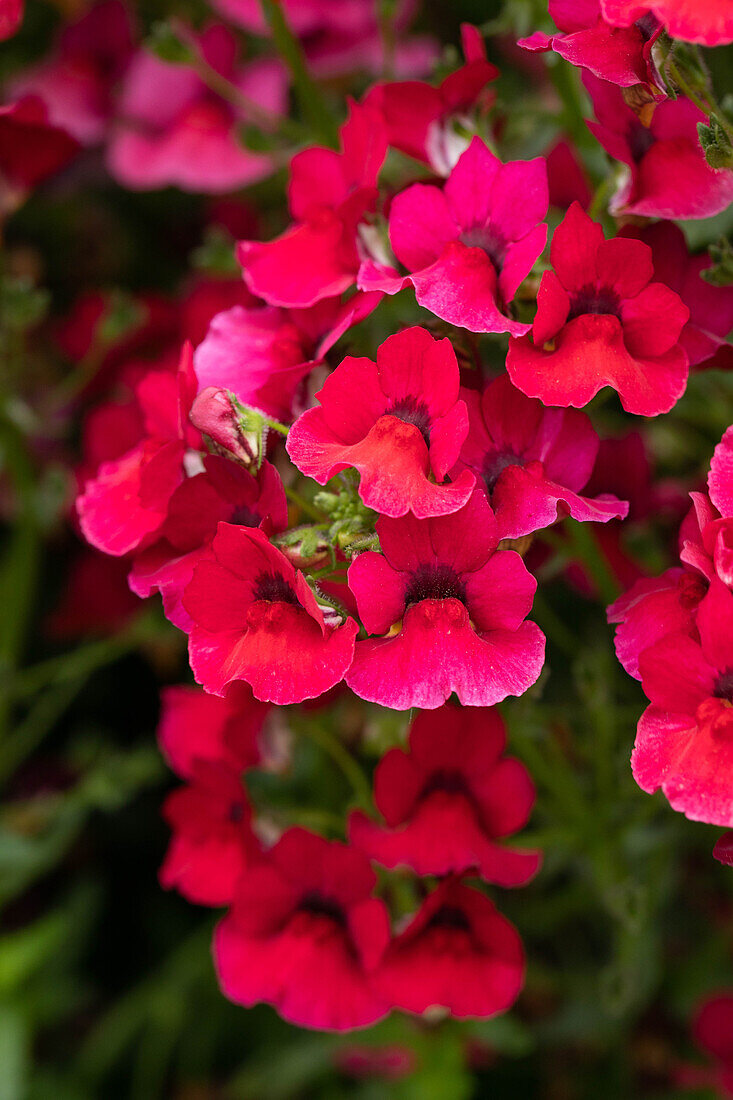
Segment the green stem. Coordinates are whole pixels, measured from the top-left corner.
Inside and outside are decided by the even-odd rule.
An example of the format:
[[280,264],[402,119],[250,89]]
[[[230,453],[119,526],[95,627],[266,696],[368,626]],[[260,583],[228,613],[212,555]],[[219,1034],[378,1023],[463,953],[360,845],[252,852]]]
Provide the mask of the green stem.
[[285,491],[287,499],[297,506],[303,513],[320,525],[323,525],[323,515],[312,505],[295,490],[291,487],[286,486]]
[[621,589],[590,529],[590,525],[568,519],[566,528],[571,548],[571,556],[576,557],[587,569],[598,590],[600,596],[606,606],[614,602],[620,593]]
[[366,775],[357,761],[345,747],[338,738],[332,735],[325,729],[315,723],[308,722],[298,726],[298,730],[313,741],[329,756],[349,782],[359,805],[368,810],[372,805],[371,785]]
[[303,116],[311,125],[319,136],[329,144],[337,145],[337,127],[320,90],[309,73],[301,45],[292,32],[285,17],[282,5],[278,0],[260,0],[262,11],[270,30],[277,50],[290,73]]

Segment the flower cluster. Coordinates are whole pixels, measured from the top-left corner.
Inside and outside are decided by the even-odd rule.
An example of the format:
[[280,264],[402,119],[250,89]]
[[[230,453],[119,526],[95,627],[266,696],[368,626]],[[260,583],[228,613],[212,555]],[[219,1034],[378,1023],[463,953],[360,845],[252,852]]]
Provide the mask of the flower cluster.
[[[85,426],[76,514],[89,545],[125,563],[131,589],[142,598],[160,592],[166,618],[186,636],[194,686],[171,687],[165,693],[158,739],[182,785],[163,809],[173,834],[160,879],[197,904],[228,907],[215,933],[214,953],[221,989],[240,1005],[268,1002],[286,1019],[307,1027],[342,1030],[369,1025],[396,1008],[420,1014],[437,1005],[458,1017],[494,1015],[511,1007],[522,987],[525,957],[519,936],[484,888],[523,886],[539,870],[540,854],[502,843],[527,822],[535,791],[523,763],[504,754],[505,730],[495,705],[532,689],[544,668],[546,638],[530,616],[538,582],[524,561],[534,537],[566,519],[597,525],[625,519],[630,508],[598,478],[601,441],[584,406],[608,386],[628,413],[656,418],[681,400],[690,370],[730,365],[733,290],[700,280],[711,259],[692,255],[673,220],[718,214],[733,198],[733,166],[712,164],[697,136],[708,115],[670,79],[655,51],[663,31],[708,43],[733,39],[731,21],[709,4],[555,3],[549,7],[560,32],[524,40],[526,50],[556,53],[581,69],[596,118],[587,125],[617,167],[603,220],[562,158],[548,181],[548,159],[503,160],[491,86],[498,76],[476,28],[463,27],[464,63],[437,86],[415,79],[378,82],[348,108],[336,148],[309,144],[290,159],[287,227],[270,241],[241,230],[235,252],[244,280],[222,281],[154,346],[127,348],[108,369],[117,397],[93,410]],[[106,133],[108,170],[127,187],[229,192],[271,174],[278,158],[238,142],[244,123],[277,130],[285,110],[288,78],[280,61],[264,56],[242,63],[231,28],[220,23],[180,34],[184,55],[174,63],[134,47],[119,0],[102,0],[16,88],[17,101],[0,112],[0,168],[9,201]],[[733,825],[733,427],[715,450],[707,485],[681,529],[680,566],[639,582],[610,608],[620,661],[650,698],[631,761],[636,781],[694,819]],[[340,696],[415,715],[385,749],[374,773],[373,796],[350,808],[340,841],[272,817],[248,792],[251,773],[287,771],[291,749],[282,731]],[[284,3],[317,73],[339,72],[331,5]],[[372,70],[379,39],[358,0],[337,5],[365,69]],[[432,55],[432,43],[409,37],[397,51],[398,76],[419,76]],[[257,4],[218,0],[219,14],[256,34],[264,33]],[[381,315],[394,323],[381,343],[356,326]],[[568,195],[548,248],[548,211],[554,193]],[[368,344],[369,356],[335,352],[344,336]],[[396,322],[403,301],[420,324]],[[100,319],[88,314],[65,339]]]

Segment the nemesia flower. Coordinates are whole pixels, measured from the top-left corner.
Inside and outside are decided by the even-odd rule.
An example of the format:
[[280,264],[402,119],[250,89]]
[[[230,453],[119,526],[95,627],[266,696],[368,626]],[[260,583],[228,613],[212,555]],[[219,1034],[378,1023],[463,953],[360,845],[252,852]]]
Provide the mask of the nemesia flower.
[[270,709],[268,705],[254,699],[250,688],[241,682],[232,685],[223,698],[209,694],[196,687],[179,685],[164,688],[161,693],[161,715],[157,732],[158,742],[169,766],[183,779],[191,779],[199,762],[223,764],[235,773],[258,765],[262,756],[260,738],[265,720]]
[[189,659],[194,675],[206,690],[219,694],[232,682],[243,679],[250,684],[256,698],[282,705],[317,697],[341,681],[352,661],[357,624],[350,618],[336,625],[327,620],[306,580],[277,548],[271,545],[261,530],[220,523],[207,555],[196,565],[192,579],[183,593],[183,604],[192,624],[189,629]]
[[502,755],[506,740],[504,724],[496,711],[483,709],[469,710],[448,705],[433,711],[420,713],[410,727],[409,752],[396,748],[389,751],[378,764],[374,777],[375,801],[387,824],[382,827],[357,810],[349,819],[349,838],[352,844],[386,867],[408,866],[419,875],[438,875],[475,870],[483,880],[505,886],[522,886],[536,873],[541,859],[538,852],[513,850],[496,842],[523,827],[528,820],[536,792],[526,768],[517,760]]
[[733,866],[733,832],[727,831],[719,837],[714,847],[713,852],[713,857],[726,866]]
[[549,199],[550,205],[566,210],[575,200],[587,211],[593,196],[590,181],[584,166],[574,146],[565,138],[559,138],[546,153]]
[[640,84],[652,85],[654,93],[663,86],[652,57],[652,46],[663,28],[660,22],[648,13],[623,27],[613,26],[601,14],[601,0],[549,0],[549,14],[562,33],[549,36],[539,31],[519,41],[519,45],[528,50],[544,52],[552,50],[572,64],[590,71],[598,77],[621,87],[630,87]]
[[690,313],[677,294],[659,282],[652,282],[654,273],[651,250],[641,242],[620,238],[605,241],[602,229],[575,202],[553,236],[550,255],[554,270],[544,272],[538,295],[538,307],[530,335],[510,339],[507,367],[512,382],[527,395],[553,405],[582,407],[606,384],[617,390],[626,411],[652,417],[670,409],[684,391],[688,372],[687,356],[678,341]]
[[513,925],[500,914],[490,900],[479,891],[450,878],[443,881],[427,898],[405,930],[392,941],[377,974],[378,988],[396,1007],[419,1014],[434,1006],[444,1006],[457,1018],[493,1016],[510,1008],[522,988],[525,966],[522,943]]
[[127,583],[129,560],[107,556],[89,547],[82,547],[75,555],[67,570],[64,587],[60,599],[45,622],[45,629],[53,639],[70,639],[88,634],[107,635],[115,633],[131,620],[140,609],[139,602],[130,590]]
[[[119,98],[117,128],[108,146],[108,166],[112,175],[124,186],[137,191],[174,185],[186,190],[216,193],[229,191],[264,178],[273,172],[272,157],[246,149],[237,137],[237,126],[246,120],[246,114],[209,90],[191,66],[166,62],[143,50],[137,53],[127,70]],[[221,24],[210,25],[194,44],[209,65],[261,108],[278,115],[285,109],[287,89],[286,74],[279,62],[263,58],[239,67],[236,57],[236,42],[232,32]]]
[[589,479],[598,450],[599,440],[586,415],[575,410],[549,409],[515,389],[505,374],[489,384],[482,394],[468,390],[461,391],[469,414],[469,432],[461,450],[459,466],[473,469],[479,483],[485,484],[502,538],[518,538],[548,526],[568,514],[578,521],[606,522],[614,518],[625,518],[629,505],[606,493],[592,500],[577,493]]
[[328,378],[317,396],[321,405],[305,412],[289,430],[287,452],[300,471],[324,485],[336,472],[353,466],[360,474],[359,494],[366,505],[386,516],[399,517],[410,511],[419,518],[457,511],[469,499],[475,478],[466,471],[452,484],[441,484],[455,462],[469,427],[464,402],[459,400],[459,371],[455,354],[448,339],[436,340],[425,330],[414,326],[388,338],[378,349],[376,363],[366,358],[347,357]]
[[487,61],[484,41],[477,29],[469,24],[461,24],[461,35],[465,64],[449,75],[436,87],[421,81],[400,81],[375,84],[366,94],[363,103],[376,109],[384,119],[389,145],[430,166],[440,175],[447,176],[466,147],[466,140],[455,133],[452,123],[461,118],[481,101],[485,86],[499,76],[499,70]]
[[238,773],[221,764],[197,761],[192,766],[190,783],[175,790],[166,798],[162,814],[174,832],[159,874],[160,884],[167,889],[175,888],[187,899],[198,904],[215,906],[226,905],[231,902],[239,879],[259,856],[260,845],[251,828],[251,810]]
[[733,826],[733,601],[733,593],[715,577],[697,611],[696,622],[700,641],[681,634],[670,634],[642,653],[639,662],[642,686],[651,703],[640,720],[632,758],[632,771],[639,786],[650,793],[661,787],[672,808],[692,819],[724,826]]
[[0,107],[0,210],[13,206],[23,194],[59,170],[74,157],[80,147],[72,135],[52,122],[48,107],[38,95],[27,95],[10,104]]
[[385,266],[366,259],[359,272],[359,286],[363,289],[379,289],[391,294],[412,283],[418,303],[442,319],[475,332],[508,332],[520,336],[531,327],[516,321],[508,314],[509,304],[545,246],[547,227],[542,222],[549,204],[545,158],[502,164],[479,138],[475,137],[457,162],[443,188],[417,182],[393,198],[390,208],[389,237],[395,256],[410,273],[404,278]]
[[196,274],[187,284],[185,293],[179,304],[180,308],[180,325],[182,339],[191,341],[196,349],[204,339],[215,316],[237,306],[247,309],[252,307],[256,301],[244,284],[240,277],[203,274]]
[[693,503],[693,510],[681,534],[681,560],[710,580],[716,576],[733,589],[733,493],[730,488],[733,483],[733,426],[725,432],[720,443],[716,446],[708,475],[709,497],[699,493],[690,493]]
[[524,621],[531,607],[536,585],[516,551],[496,551],[499,535],[493,514],[483,492],[477,488],[459,513],[421,521],[409,515],[401,519],[379,518],[376,527],[383,553],[364,552],[349,566],[348,583],[357,600],[360,616],[370,638],[357,642],[354,661],[346,677],[348,685],[360,697],[400,710],[416,707],[435,710],[455,691],[463,705],[490,706],[510,695],[521,695],[538,677],[544,661],[544,636],[534,623]]
[[339,298],[321,300],[307,309],[287,310],[273,306],[247,308],[237,306],[217,314],[212,320],[208,332],[196,351],[194,359],[200,392],[211,385],[232,391],[243,404],[251,405],[279,420],[291,420],[295,395],[303,379],[321,363],[325,355],[348,329],[365,318],[381,300],[381,294],[358,292],[343,303]]
[[609,209],[613,215],[638,215],[655,218],[688,219],[706,218],[725,210],[733,200],[733,169],[712,169],[707,162],[697,134],[697,123],[707,123],[707,116],[689,100],[682,97],[660,103],[654,109],[649,125],[645,126],[626,103],[619,88],[586,72],[583,81],[591,98],[597,121],[587,123],[590,130],[610,156],[629,167],[610,202]]
[[300,1026],[337,1031],[366,1026],[385,1016],[391,1005],[373,988],[371,978],[389,940],[389,924],[385,905],[371,895],[377,880],[364,855],[340,843],[323,839],[300,828],[289,829],[261,862],[240,879],[231,910],[217,928],[214,940],[214,957],[220,984],[227,998],[247,1006],[263,1001],[272,1004],[285,1019]]
[[355,284],[360,262],[358,228],[365,214],[373,208],[377,198],[376,181],[387,151],[384,125],[378,113],[373,109],[351,102],[349,117],[340,130],[341,151],[317,147],[305,149],[293,158],[288,196],[290,210],[295,223],[280,236],[271,242],[240,241],[236,252],[249,290],[270,304],[294,308],[305,308],[323,299],[340,295]]
[[131,17],[122,0],[99,0],[78,20],[65,26],[51,55],[39,64],[25,69],[11,82],[11,90],[15,96],[34,94],[40,96],[47,105],[51,122],[65,130],[83,145],[97,144],[104,139],[113,108],[112,92],[115,84],[123,73],[133,53]]
[[690,317],[680,336],[680,343],[687,353],[691,367],[711,369],[733,369],[733,348],[726,339],[733,329],[733,286],[713,286],[700,276],[712,263],[707,253],[690,256],[682,229],[670,222],[659,222],[645,227],[623,226],[619,235],[640,239],[651,247],[656,279],[676,292],[690,311]]
[[282,483],[274,467],[265,462],[256,476],[227,458],[210,455],[203,459],[203,471],[185,480],[175,489],[168,502],[165,520],[157,532],[160,540],[136,556],[130,576],[130,586],[137,595],[145,597],[155,590],[161,591],[165,613],[173,624],[184,630],[190,629],[191,621],[181,601],[184,591],[217,532],[218,522],[247,527],[266,527],[270,533],[283,531],[287,526],[287,504]]
[[614,25],[628,26],[650,11],[662,22],[672,37],[699,43],[708,46],[718,46],[733,41],[733,12],[727,0],[644,0],[643,4],[635,0],[601,0],[601,5],[605,18]]
[[95,477],[87,482],[83,493],[77,500],[77,510],[82,531],[90,544],[110,554],[122,555],[150,544],[156,537],[166,518],[168,503],[173,493],[184,477],[184,457],[189,446],[197,447],[200,443],[198,432],[187,421],[195,383],[190,345],[184,345],[178,372],[149,371],[136,387],[136,395],[144,420],[145,437],[117,459],[102,463]]
[[22,21],[24,8],[24,0],[0,0],[0,41],[6,40],[14,35],[18,29]]
[[680,1084],[696,1088],[713,1088],[720,1096],[733,1097],[733,993],[726,989],[705,998],[696,1011],[692,1025],[693,1036],[697,1047],[711,1058],[712,1065],[701,1067],[692,1065],[683,1067]]

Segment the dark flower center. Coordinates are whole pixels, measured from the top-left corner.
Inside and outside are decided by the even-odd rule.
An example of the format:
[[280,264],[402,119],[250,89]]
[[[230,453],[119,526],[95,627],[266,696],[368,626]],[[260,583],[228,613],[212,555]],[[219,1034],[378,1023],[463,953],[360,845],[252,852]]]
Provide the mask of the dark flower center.
[[609,288],[597,288],[590,286],[585,286],[571,296],[571,307],[568,317],[568,321],[580,316],[589,314],[618,316],[620,304],[620,300],[617,294]]
[[477,247],[482,249],[491,261],[497,272],[502,268],[506,257],[507,243],[501,236],[495,233],[488,227],[481,227],[477,226],[466,230],[460,236],[460,241],[468,247]]
[[317,916],[326,917],[342,928],[346,928],[347,922],[343,906],[334,900],[323,895],[314,889],[306,893],[302,898],[298,906],[298,911]]
[[435,770],[428,778],[420,793],[419,798],[421,800],[436,792],[443,792],[455,794],[468,794],[464,776],[459,771],[443,770]]
[[487,455],[484,461],[482,475],[485,483],[490,492],[493,490],[503,470],[512,465],[523,465],[522,459],[513,453],[507,451]]
[[733,704],[733,668],[728,668],[718,676],[713,692],[714,697],[725,700]]
[[231,823],[236,824],[240,823],[244,819],[245,809],[244,804],[238,801],[232,803],[229,809],[228,815],[228,819]]
[[471,926],[467,916],[463,910],[455,906],[446,905],[439,909],[428,922],[427,928],[445,928],[469,932],[471,931]]
[[425,441],[426,445],[430,446],[430,438],[431,418],[427,405],[421,400],[412,396],[408,396],[397,401],[388,409],[386,413],[406,423],[411,424],[418,428]]
[[234,525],[239,525],[254,528],[258,527],[262,518],[244,504],[234,509],[230,517],[229,522]]
[[650,12],[635,21],[634,25],[638,28],[645,42],[649,41],[655,34],[659,28],[659,20]]
[[425,564],[418,567],[412,574],[407,587],[406,600],[407,605],[430,599],[439,600],[456,599],[464,603],[466,599],[465,586],[458,575],[450,566],[439,564]]
[[656,139],[650,129],[635,121],[628,126],[626,137],[634,160],[638,164],[655,143]]
[[283,602],[298,606],[299,602],[291,586],[280,574],[263,572],[256,577],[253,589],[253,597],[255,601]]

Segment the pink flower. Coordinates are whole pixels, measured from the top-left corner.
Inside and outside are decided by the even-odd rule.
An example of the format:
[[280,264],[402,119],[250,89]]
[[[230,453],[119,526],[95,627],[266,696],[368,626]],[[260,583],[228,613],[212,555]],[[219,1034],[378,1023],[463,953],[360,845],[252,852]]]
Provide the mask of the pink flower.
[[112,94],[115,83],[120,79],[130,59],[133,49],[131,17],[122,0],[100,0],[78,20],[64,27],[52,54],[38,65],[26,69],[10,84],[14,95],[37,94],[48,106],[51,121],[68,132],[83,145],[98,144],[104,139],[113,107]]
[[237,305],[215,316],[203,341],[196,350],[194,361],[200,391],[212,386],[232,391],[242,403],[254,406],[276,419],[290,421],[295,400],[303,379],[321,363],[325,355],[348,329],[365,318],[381,300],[381,294],[358,292],[343,303],[340,298],[324,299],[307,309],[287,310],[273,306],[246,308]]
[[605,384],[617,390],[625,410],[650,417],[669,410],[684,391],[688,372],[687,355],[678,342],[690,312],[676,293],[660,283],[652,281],[654,274],[651,249],[637,241],[621,238],[605,241],[602,229],[574,202],[552,239],[551,258],[554,270],[544,272],[538,295],[538,308],[530,335],[510,339],[507,367],[512,382],[528,396],[537,397],[546,404],[579,407],[586,405]]
[[17,31],[22,21],[24,8],[24,4],[23,0],[0,0],[0,41],[6,40],[14,35]]
[[608,607],[608,621],[617,625],[615,637],[616,654],[625,671],[634,678],[640,679],[639,658],[643,652],[669,634],[685,634],[692,637],[696,636],[695,613],[707,590],[707,581],[695,571],[672,567],[656,578],[642,578]]
[[444,1006],[457,1018],[492,1016],[507,1010],[517,998],[522,987],[525,967],[523,948],[518,933],[482,892],[447,878],[428,897],[405,930],[390,943],[378,973],[378,987],[392,1004],[407,1011],[420,1014],[434,1006]]
[[162,814],[174,832],[159,874],[160,883],[166,889],[176,888],[187,899],[197,904],[212,906],[227,905],[232,901],[238,881],[247,868],[257,860],[261,849],[250,825],[251,810],[238,774],[221,763],[195,761],[193,765],[190,783],[175,790],[166,798]]
[[522,828],[527,823],[536,793],[526,768],[515,759],[502,755],[506,740],[505,727],[497,711],[459,709],[449,704],[432,712],[420,712],[410,727],[409,752],[396,748],[389,751],[378,764],[374,777],[375,801],[387,825],[379,825],[357,810],[349,820],[349,841],[372,859],[389,868],[407,866],[421,876],[475,871],[485,880],[504,886],[522,886],[538,871],[540,853],[507,848],[496,841]]
[[733,328],[733,286],[713,286],[700,276],[712,263],[707,253],[693,256],[689,253],[682,230],[670,222],[661,222],[640,228],[633,226],[623,226],[619,235],[640,239],[651,247],[654,266],[655,278],[676,292],[690,311],[690,318],[680,337],[680,344],[687,352],[691,367],[705,368],[733,369],[733,349],[726,339]]
[[475,137],[458,161],[442,189],[418,182],[396,196],[390,206],[389,233],[393,252],[409,273],[404,279],[391,269],[367,259],[359,272],[359,286],[365,289],[379,289],[391,294],[412,283],[418,303],[442,319],[476,332],[508,332],[519,336],[530,328],[508,316],[509,303],[545,246],[547,227],[543,222],[549,204],[545,158],[501,164],[480,138]]
[[272,242],[240,241],[237,252],[246,283],[252,292],[270,304],[298,308],[310,306],[324,298],[333,298],[355,285],[360,259],[357,237],[359,224],[375,204],[377,176],[388,150],[382,121],[377,111],[351,102],[348,121],[340,128],[342,152],[317,147],[307,149],[292,158],[288,205],[296,223]]
[[715,845],[713,851],[713,857],[726,866],[733,866],[733,832],[727,831],[720,836]]
[[[0,210],[6,207],[12,208],[18,197],[12,193],[17,191],[22,199],[24,192],[34,187],[56,172],[75,156],[79,148],[78,142],[68,132],[51,121],[49,109],[39,96],[29,95],[0,108]],[[7,198],[3,193],[7,187],[11,193]]]
[[437,88],[422,81],[389,82],[376,84],[367,92],[363,102],[379,111],[385,122],[388,142],[393,147],[430,166],[440,175],[447,176],[455,164],[458,155],[465,149],[466,143],[455,132],[453,124],[457,116],[462,117],[480,102],[486,85],[498,77],[500,71],[487,61],[484,41],[477,29],[469,24],[461,24],[461,35],[466,64],[442,80]]
[[261,1001],[272,1004],[287,1021],[306,1027],[339,1031],[369,1025],[385,1015],[391,1005],[373,988],[371,977],[389,940],[388,914],[383,903],[371,895],[377,880],[365,856],[343,845],[293,827],[284,834],[260,866],[252,868],[239,882],[231,911],[217,927],[214,942],[214,957],[221,987],[228,998],[247,1007]]
[[356,597],[361,619],[371,638],[357,643],[353,664],[345,680],[360,697],[401,711],[415,706],[435,710],[455,691],[463,705],[490,706],[510,695],[521,695],[538,677],[544,661],[544,637],[536,624],[524,621],[531,608],[536,583],[515,551],[496,551],[499,532],[485,495],[477,488],[463,509],[454,514],[421,521],[410,515],[398,520],[382,517],[376,525],[383,553],[368,552],[358,556],[349,569],[348,582]]
[[590,477],[600,442],[586,415],[575,410],[549,409],[515,389],[505,374],[491,382],[480,396],[476,391],[462,390],[469,414],[469,433],[461,451],[459,467],[469,467],[486,487],[502,538],[518,538],[548,526],[568,514],[578,521],[606,522],[614,518],[625,518],[629,505],[605,493],[593,500],[577,494]]
[[708,477],[709,497],[699,493],[692,493],[693,511],[681,530],[681,560],[710,580],[717,576],[727,585],[733,589],[733,496],[731,492],[733,461],[733,426],[726,431],[714,452]]
[[708,121],[706,116],[690,101],[682,97],[656,105],[648,128],[626,103],[619,88],[584,72],[583,81],[592,100],[597,122],[587,122],[590,130],[610,156],[628,166],[628,171],[609,204],[613,215],[639,215],[655,218],[687,219],[706,218],[721,212],[733,201],[733,171],[726,169],[715,170],[708,165],[697,135],[697,125]]
[[246,527],[265,527],[270,533],[283,531],[287,526],[287,504],[281,480],[273,466],[265,462],[256,477],[238,464],[227,458],[210,455],[203,459],[204,471],[181,482],[169,499],[164,522],[157,532],[159,540],[136,556],[130,576],[130,586],[137,595],[146,597],[156,590],[161,592],[166,617],[180,629],[188,630],[192,624],[183,604],[183,593],[216,534],[219,522]]
[[572,64],[588,70],[598,77],[621,87],[629,87],[640,84],[653,85],[652,91],[658,95],[663,86],[652,57],[652,46],[663,29],[658,20],[648,14],[633,21],[627,26],[620,27],[611,25],[601,14],[601,0],[549,0],[549,13],[562,33],[550,36],[538,31],[528,38],[519,40],[519,45],[528,50],[544,52],[551,49]]
[[192,623],[189,632],[189,657],[195,678],[207,690],[221,695],[228,684],[241,679],[249,682],[256,698],[282,705],[317,697],[342,680],[352,661],[357,624],[351,618],[337,625],[327,621],[307,581],[277,548],[271,545],[261,530],[221,523],[209,551],[194,569],[193,577],[183,594],[183,603]]
[[723,1096],[729,1097],[733,1096],[733,992],[725,990],[708,997],[698,1008],[692,1026],[693,1037],[698,1047],[712,1058],[711,1075],[706,1078],[700,1074],[700,1079],[692,1081],[694,1085],[711,1086]]
[[136,397],[143,415],[145,435],[142,440],[119,457],[101,464],[95,477],[87,482],[83,494],[76,500],[81,529],[89,543],[109,554],[122,555],[149,545],[155,540],[166,518],[169,500],[184,477],[184,457],[188,447],[200,445],[200,436],[187,421],[195,383],[190,345],[184,345],[177,375],[164,371],[148,371],[136,388]]
[[469,427],[465,405],[459,398],[459,372],[456,358],[448,339],[434,340],[426,330],[414,327],[388,338],[378,349],[376,364],[370,359],[347,357],[328,378],[318,396],[321,405],[304,413],[291,428],[287,443],[288,454],[301,471],[324,485],[338,471],[352,467],[360,473],[359,494],[366,505],[385,515],[398,518],[409,511],[421,518],[453,512],[467,502],[474,485],[474,477],[465,470],[453,484],[441,484],[455,462]]
[[592,190],[587,172],[577,151],[571,142],[564,138],[559,138],[546,154],[546,162],[548,178],[549,199],[550,205],[566,210],[576,200],[586,211],[592,200]]
[[180,685],[164,688],[161,693],[161,714],[157,735],[161,750],[172,770],[183,779],[191,779],[198,763],[219,763],[236,772],[256,766],[261,760],[260,738],[265,720],[270,709],[268,705],[255,700],[249,687],[237,682],[230,687],[224,698],[206,693],[199,688]]
[[733,12],[728,0],[644,0],[643,4],[635,0],[600,0],[605,18],[614,25],[628,26],[650,10],[663,23],[672,37],[711,46],[721,45],[733,41]]
[[698,609],[696,621],[700,641],[683,634],[670,634],[642,653],[639,662],[642,686],[651,703],[640,720],[632,760],[633,774],[640,787],[650,793],[661,787],[672,808],[692,819],[724,826],[733,826],[733,614],[733,594],[715,577]]
[[[270,156],[245,149],[237,137],[237,128],[247,116],[210,91],[192,67],[162,61],[142,50],[132,60],[120,94],[118,129],[108,148],[109,171],[124,186],[137,191],[174,185],[184,190],[218,193],[229,191],[264,178],[274,170]],[[210,25],[194,43],[210,66],[259,106],[273,113],[282,113],[286,103],[286,76],[279,63],[268,59],[255,60],[242,67],[237,64],[235,38],[226,26]]]

